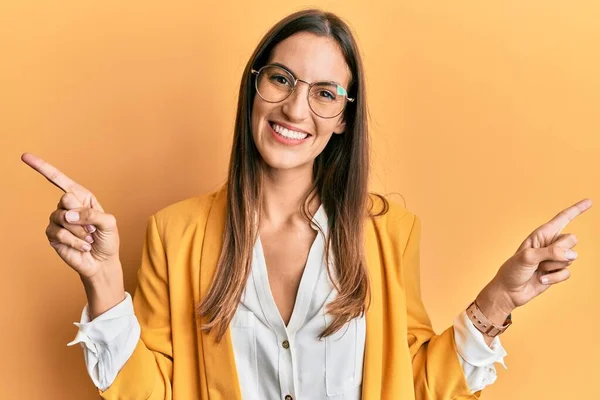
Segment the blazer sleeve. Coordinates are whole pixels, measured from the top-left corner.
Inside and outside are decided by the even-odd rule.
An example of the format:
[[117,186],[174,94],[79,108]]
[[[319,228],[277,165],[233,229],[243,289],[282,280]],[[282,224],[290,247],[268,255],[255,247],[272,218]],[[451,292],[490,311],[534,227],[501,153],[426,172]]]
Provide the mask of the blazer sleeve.
[[100,397],[109,400],[135,399],[158,400],[172,400],[172,390],[171,386],[173,366],[173,351],[172,347],[167,265],[166,256],[157,226],[156,217],[152,216],[149,220],[146,232],[146,238],[143,248],[141,265],[137,273],[138,283],[133,299],[134,309],[141,328],[141,336],[132,355],[125,364],[110,387],[106,391],[99,390]]
[[421,297],[420,280],[420,249],[421,221],[416,215],[410,214],[401,220],[402,228],[410,232],[405,248],[402,254],[402,272],[405,289],[407,306],[408,342],[412,361],[415,395],[417,400],[443,400],[466,399],[479,399],[481,391],[472,393],[467,384],[456,350],[453,326],[449,327],[439,335],[435,334]]

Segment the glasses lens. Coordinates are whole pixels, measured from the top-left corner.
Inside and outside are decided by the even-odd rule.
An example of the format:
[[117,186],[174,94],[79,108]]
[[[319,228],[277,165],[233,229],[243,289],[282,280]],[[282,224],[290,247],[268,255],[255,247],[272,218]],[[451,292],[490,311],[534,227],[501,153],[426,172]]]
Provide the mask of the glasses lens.
[[287,71],[279,67],[273,66],[262,68],[257,77],[256,88],[260,96],[265,100],[269,102],[276,102],[283,101],[293,91],[294,79]]
[[313,85],[309,94],[309,105],[315,113],[325,118],[330,118],[336,116],[341,113],[344,108],[346,101],[345,90],[338,85],[333,83],[324,82]]

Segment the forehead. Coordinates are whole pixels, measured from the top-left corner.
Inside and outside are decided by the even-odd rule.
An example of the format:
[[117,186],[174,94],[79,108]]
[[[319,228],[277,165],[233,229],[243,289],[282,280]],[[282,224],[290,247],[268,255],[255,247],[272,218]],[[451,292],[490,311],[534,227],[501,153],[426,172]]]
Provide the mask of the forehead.
[[269,63],[279,63],[284,65],[290,69],[298,78],[311,82],[318,81],[332,81],[337,82],[346,88],[350,80],[350,72],[337,42],[332,38],[320,36],[306,32],[302,32],[293,35],[276,45],[270,56]]

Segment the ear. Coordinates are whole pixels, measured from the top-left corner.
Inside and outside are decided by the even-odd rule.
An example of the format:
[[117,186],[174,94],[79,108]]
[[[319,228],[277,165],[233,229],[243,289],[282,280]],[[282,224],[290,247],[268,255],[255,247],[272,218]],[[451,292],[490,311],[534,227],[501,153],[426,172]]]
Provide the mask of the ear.
[[334,129],[334,134],[341,134],[345,132],[346,124],[346,123],[342,117]]

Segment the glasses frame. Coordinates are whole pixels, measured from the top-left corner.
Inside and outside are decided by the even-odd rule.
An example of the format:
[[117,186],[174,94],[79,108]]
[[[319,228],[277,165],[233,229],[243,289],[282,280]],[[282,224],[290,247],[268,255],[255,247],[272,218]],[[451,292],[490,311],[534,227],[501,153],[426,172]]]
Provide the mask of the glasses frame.
[[[251,70],[251,74],[255,75],[255,89],[258,95],[265,101],[269,103],[279,103],[284,101],[293,94],[299,81],[309,85],[309,89],[307,93],[307,102],[311,111],[321,118],[328,119],[334,118],[343,113],[348,102],[354,102],[356,98],[349,98],[347,90],[336,82],[332,81],[327,81],[309,82],[298,78],[290,71],[284,67],[278,64],[267,64],[257,70],[253,68]],[[344,96],[346,100],[343,107],[339,113],[330,117],[323,116],[318,113],[312,108],[309,98],[312,87],[317,84],[321,84],[323,83],[332,84],[336,85],[344,90]],[[288,95],[281,100],[277,101],[269,101],[263,97],[258,89],[258,77],[261,71],[268,67],[277,67],[287,72],[294,80],[292,88]]]

